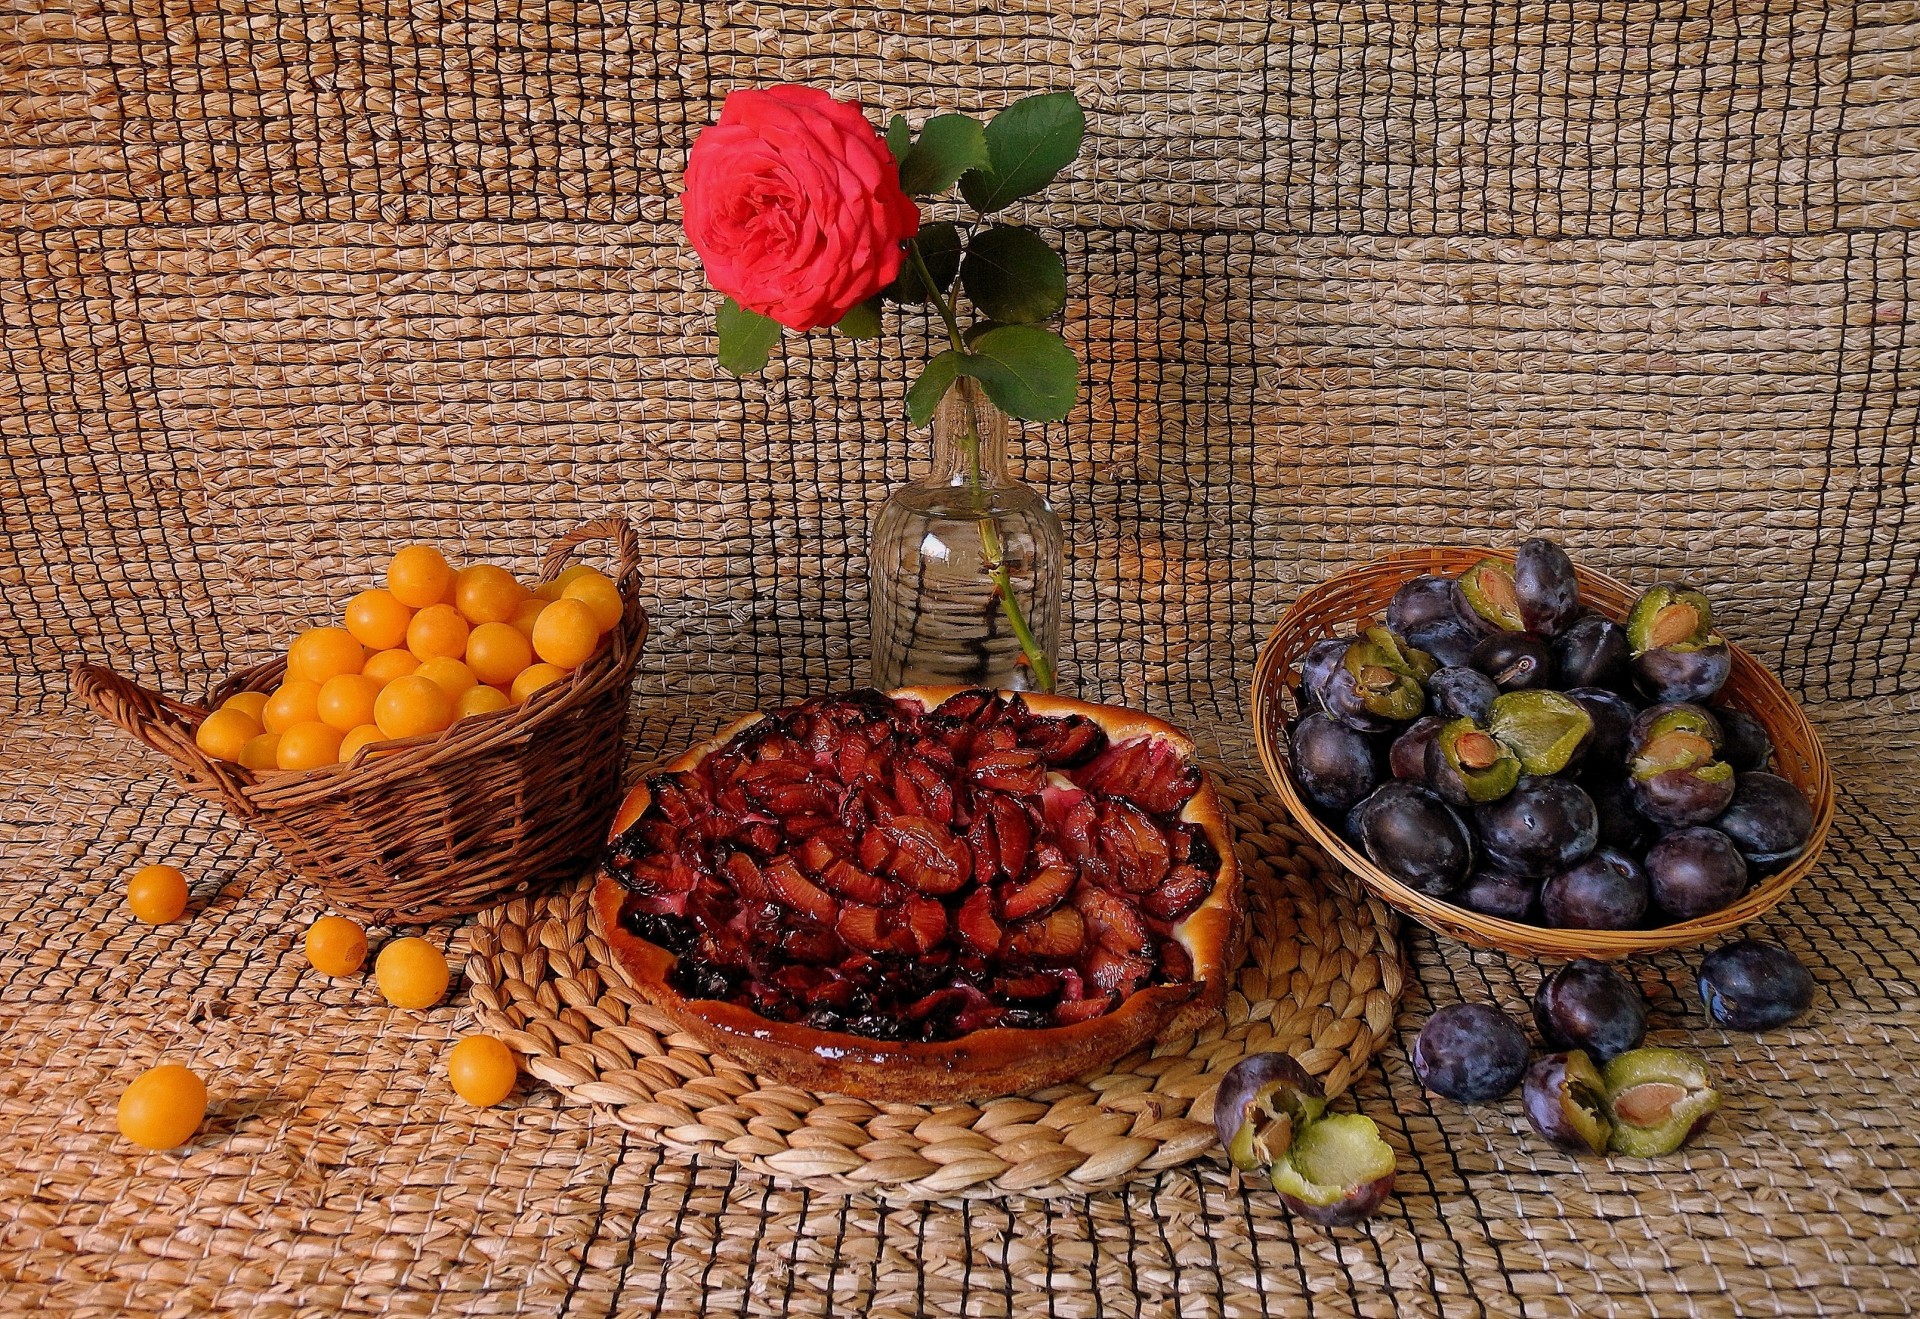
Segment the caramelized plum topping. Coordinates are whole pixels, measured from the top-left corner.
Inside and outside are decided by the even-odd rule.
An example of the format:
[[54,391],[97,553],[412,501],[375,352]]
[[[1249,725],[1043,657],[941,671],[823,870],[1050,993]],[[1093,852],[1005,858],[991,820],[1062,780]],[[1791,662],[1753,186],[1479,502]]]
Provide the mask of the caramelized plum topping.
[[1177,818],[1201,780],[1171,745],[1145,738],[1112,745],[1100,725],[1082,716],[1038,715],[1020,698],[964,691],[929,713],[870,691],[808,701],[763,718],[688,770],[653,775],[649,808],[608,848],[605,870],[630,891],[619,916],[623,928],[680,956],[671,981],[684,995],[733,1001],[768,1018],[888,1040],[942,1040],[985,1028],[1065,1025],[1101,1016],[1139,988],[1191,980],[1194,966],[1174,927],[1211,894],[1221,862],[1202,829]]

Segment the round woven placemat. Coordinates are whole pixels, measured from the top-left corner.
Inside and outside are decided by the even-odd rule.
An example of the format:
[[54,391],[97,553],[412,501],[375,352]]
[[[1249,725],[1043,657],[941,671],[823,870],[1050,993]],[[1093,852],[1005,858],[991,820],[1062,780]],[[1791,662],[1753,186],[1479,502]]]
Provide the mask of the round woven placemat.
[[1078,1194],[1186,1163],[1213,1147],[1212,1100],[1219,1077],[1247,1053],[1279,1049],[1292,1053],[1336,1095],[1346,1088],[1389,1033],[1403,982],[1392,913],[1300,837],[1277,803],[1249,782],[1216,769],[1245,874],[1250,922],[1247,957],[1220,1021],[1198,1033],[1125,1056],[1103,1074],[1018,1097],[967,1104],[899,1105],[807,1092],[751,1073],[677,1028],[640,999],[590,923],[589,883],[494,908],[475,921],[467,970],[477,1018],[523,1054],[525,1069],[566,1093],[605,1108],[634,1133],[677,1149],[716,1154],[814,1189],[875,1194],[896,1199]]

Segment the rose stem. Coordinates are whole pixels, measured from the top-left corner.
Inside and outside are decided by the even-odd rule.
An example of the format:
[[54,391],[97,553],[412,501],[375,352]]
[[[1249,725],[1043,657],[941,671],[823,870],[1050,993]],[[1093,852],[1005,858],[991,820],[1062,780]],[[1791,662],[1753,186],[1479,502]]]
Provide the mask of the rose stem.
[[[977,417],[971,393],[963,388],[965,424],[961,440],[969,461],[971,490],[990,579],[994,584],[1001,607],[1019,643],[1040,692],[1052,692],[1056,681],[1053,666],[1040,647],[1016,598],[1010,573],[1004,562],[997,517],[987,509]],[[908,239],[907,248],[917,274],[930,295],[946,327],[953,349],[965,356],[967,350],[954,311],[932,277],[917,239]]]

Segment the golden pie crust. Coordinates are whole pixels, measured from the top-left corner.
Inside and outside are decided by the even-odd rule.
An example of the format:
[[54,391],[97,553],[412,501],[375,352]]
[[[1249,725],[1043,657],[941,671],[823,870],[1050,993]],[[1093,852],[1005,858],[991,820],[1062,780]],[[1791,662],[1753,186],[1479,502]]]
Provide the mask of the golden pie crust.
[[[1022,1093],[1071,1080],[1154,1041],[1193,1032],[1217,1015],[1243,950],[1242,882],[1215,785],[1202,769],[1199,787],[1176,818],[1201,829],[1222,862],[1210,895],[1170,931],[1191,956],[1194,977],[1190,983],[1143,987],[1102,1016],[1070,1025],[1035,1028],[993,1027],[938,1042],[894,1042],[771,1020],[733,1002],[685,999],[669,982],[676,955],[623,929],[618,918],[628,890],[609,874],[598,879],[592,901],[603,937],[643,998],[713,1051],[733,1058],[752,1071],[809,1090],[891,1102],[953,1101]],[[1029,709],[1042,716],[1081,715],[1099,724],[1114,744],[1145,737],[1168,743],[1190,764],[1193,742],[1169,724],[1136,711],[1056,696],[1020,693]],[[668,772],[689,770],[764,716],[754,714],[736,721],[665,766]],[[646,811],[652,796],[644,780],[627,795],[613,823],[609,839],[617,838]],[[969,687],[907,687],[887,694],[931,710]]]

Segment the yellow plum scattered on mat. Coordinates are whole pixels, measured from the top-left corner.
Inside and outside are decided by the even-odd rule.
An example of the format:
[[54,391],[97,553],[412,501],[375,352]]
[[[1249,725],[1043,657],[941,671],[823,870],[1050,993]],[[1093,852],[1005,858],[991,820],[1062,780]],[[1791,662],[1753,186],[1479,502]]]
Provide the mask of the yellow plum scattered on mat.
[[449,1051],[447,1063],[450,1084],[456,1093],[467,1102],[478,1107],[489,1107],[499,1103],[511,1093],[517,1077],[517,1067],[512,1053],[502,1041],[489,1035],[475,1034],[464,1037]]
[[149,924],[161,924],[173,921],[183,913],[188,901],[188,886],[183,872],[176,866],[165,864],[151,864],[140,868],[128,880],[126,903],[136,919]]
[[129,1084],[118,1102],[117,1115],[118,1130],[130,1141],[153,1150],[171,1149],[187,1142],[204,1120],[208,1099],[206,1085],[194,1072],[178,1064],[166,1064],[149,1069]]
[[383,947],[375,961],[375,981],[382,995],[394,1006],[407,1009],[425,1009],[438,1004],[447,992],[450,974],[444,955],[429,942],[415,935],[393,940]]
[[353,975],[363,966],[369,948],[364,930],[357,922],[334,914],[317,918],[308,929],[305,939],[305,951],[310,964],[323,974],[335,978]]

